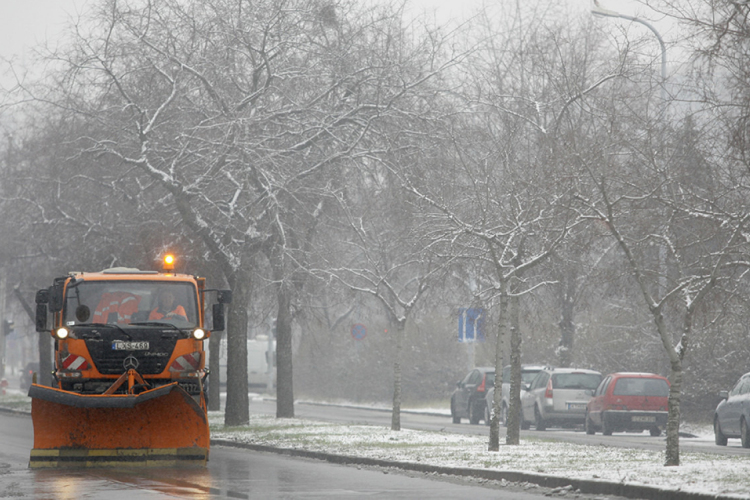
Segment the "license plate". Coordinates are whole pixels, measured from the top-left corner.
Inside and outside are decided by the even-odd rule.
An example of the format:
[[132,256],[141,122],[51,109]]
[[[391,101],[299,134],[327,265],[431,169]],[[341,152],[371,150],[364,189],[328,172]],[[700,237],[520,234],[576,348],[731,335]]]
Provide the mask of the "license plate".
[[568,409],[569,410],[585,410],[587,405],[586,403],[567,403]]
[[134,342],[122,341],[114,341],[112,344],[112,350],[123,350],[127,351],[144,350],[149,350],[149,342],[147,341]]
[[656,422],[656,417],[652,416],[632,416],[631,421],[635,422],[639,422],[652,423]]

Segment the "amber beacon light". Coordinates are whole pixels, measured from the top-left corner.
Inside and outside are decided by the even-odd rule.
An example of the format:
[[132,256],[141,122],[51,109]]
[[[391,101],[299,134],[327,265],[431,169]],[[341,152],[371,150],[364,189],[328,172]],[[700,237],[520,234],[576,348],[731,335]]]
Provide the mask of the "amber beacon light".
[[163,265],[163,270],[166,271],[170,271],[174,269],[174,263],[175,259],[173,255],[172,254],[168,254],[164,256]]

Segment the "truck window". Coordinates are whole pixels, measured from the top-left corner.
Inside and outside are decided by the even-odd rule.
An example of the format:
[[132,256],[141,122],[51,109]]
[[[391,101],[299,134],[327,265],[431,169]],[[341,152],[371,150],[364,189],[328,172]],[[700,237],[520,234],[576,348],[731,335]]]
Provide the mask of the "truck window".
[[198,325],[197,304],[197,295],[195,287],[189,283],[149,281],[116,281],[84,281],[66,290],[66,298],[63,312],[66,325],[70,326],[102,323],[126,326],[135,323],[142,325],[161,323],[169,323],[181,328]]

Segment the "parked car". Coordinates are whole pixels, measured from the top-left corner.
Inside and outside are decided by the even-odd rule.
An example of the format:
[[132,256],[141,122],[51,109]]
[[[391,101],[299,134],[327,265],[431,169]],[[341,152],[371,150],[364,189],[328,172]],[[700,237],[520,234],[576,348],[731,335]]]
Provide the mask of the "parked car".
[[730,391],[722,391],[718,394],[723,398],[715,410],[714,424],[715,444],[726,447],[728,438],[740,438],[742,447],[750,449],[750,431],[748,427],[750,420],[750,373],[745,373],[738,381]]
[[[507,413],[510,406],[510,390],[511,366],[509,365],[503,368],[502,376],[500,424],[504,426],[507,426]],[[527,390],[538,373],[543,369],[548,367],[544,365],[527,365],[521,365],[521,394]],[[485,416],[484,419],[487,426],[493,414],[493,410],[494,386],[487,392],[486,399]]]
[[552,425],[567,426],[584,424],[587,404],[602,379],[601,373],[592,370],[573,368],[545,368],[537,374],[528,391],[522,395],[522,428],[528,429],[532,423],[537,430],[541,431]]
[[29,362],[25,367],[21,373],[20,382],[20,386],[21,390],[28,390],[31,386],[33,378],[33,374],[39,371],[39,362]]
[[649,373],[614,373],[606,376],[596,390],[592,399],[588,401],[585,422],[586,433],[592,435],[598,430],[605,435],[610,435],[614,432],[649,430],[652,436],[659,436],[666,426],[668,415],[669,382],[665,377]]
[[485,398],[487,391],[494,386],[495,373],[493,368],[483,367],[478,367],[469,372],[462,381],[457,383],[457,387],[451,397],[451,415],[454,423],[460,423],[461,418],[468,418],[471,424],[478,424],[481,419],[484,418]]

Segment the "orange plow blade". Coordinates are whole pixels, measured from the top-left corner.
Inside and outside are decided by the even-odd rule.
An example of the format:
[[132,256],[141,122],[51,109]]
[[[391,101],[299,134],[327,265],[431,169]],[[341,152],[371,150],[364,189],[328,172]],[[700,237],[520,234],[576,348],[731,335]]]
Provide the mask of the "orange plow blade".
[[30,468],[57,467],[167,466],[184,465],[205,466],[210,444],[208,423],[205,410],[187,392],[174,383],[134,395],[84,395],[34,384],[29,391],[32,401],[32,416],[34,431],[34,446],[31,451]]

